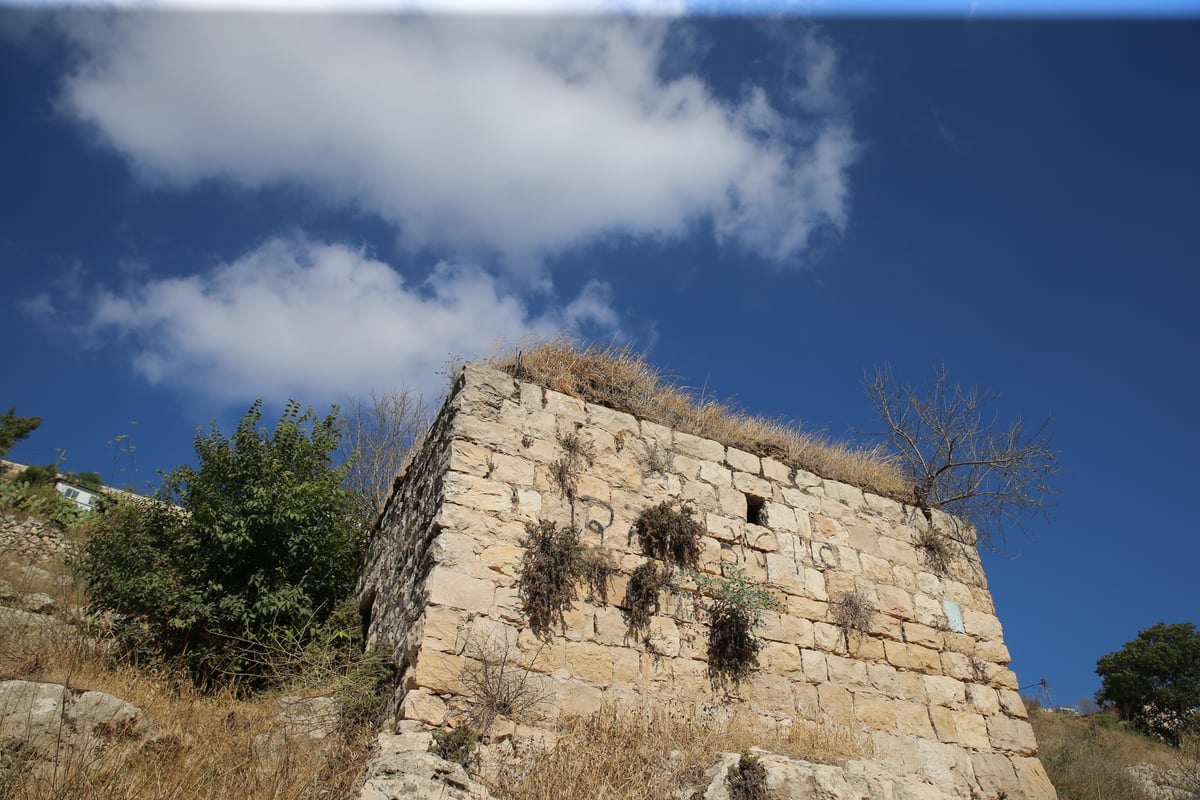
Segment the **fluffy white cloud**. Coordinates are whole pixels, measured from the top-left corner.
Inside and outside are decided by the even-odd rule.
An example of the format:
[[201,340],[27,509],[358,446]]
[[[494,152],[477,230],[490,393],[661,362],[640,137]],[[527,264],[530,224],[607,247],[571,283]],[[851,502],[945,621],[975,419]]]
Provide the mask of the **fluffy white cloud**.
[[858,149],[847,116],[836,102],[836,58],[829,46],[809,35],[789,44],[803,51],[802,98],[773,104],[764,91],[748,86],[738,102],[724,102],[696,75],[664,79],[661,68],[670,54],[667,19],[570,18],[555,20],[302,15],[126,14],[65,18],[78,60],[62,84],[58,107],[91,127],[100,141],[122,153],[146,179],[182,188],[213,177],[251,188],[283,183],[308,187],[335,203],[351,205],[394,223],[407,244],[503,254],[515,262],[553,254],[609,233],[658,238],[680,236],[697,224],[710,224],[717,237],[781,261],[801,256],[816,229],[846,224],[849,169]]
[[334,399],[364,393],[371,388],[406,384],[432,396],[440,386],[436,374],[451,356],[471,357],[484,353],[499,340],[514,342],[524,336],[544,336],[585,324],[615,334],[619,321],[607,285],[592,282],[567,306],[533,315],[525,303],[480,269],[440,264],[421,285],[409,286],[397,271],[353,248],[292,238],[272,240],[235,261],[191,277],[153,279],[123,294],[104,292],[90,315],[93,330],[125,336],[134,344],[134,368],[152,383],[164,383],[227,400],[241,400],[264,394],[272,398]]

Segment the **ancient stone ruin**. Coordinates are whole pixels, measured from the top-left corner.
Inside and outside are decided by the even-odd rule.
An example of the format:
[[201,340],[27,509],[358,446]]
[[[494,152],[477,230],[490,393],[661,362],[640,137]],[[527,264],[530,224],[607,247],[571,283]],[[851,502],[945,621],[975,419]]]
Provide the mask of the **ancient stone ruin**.
[[[813,721],[862,731],[872,767],[929,790],[923,797],[1047,800],[1056,794],[1044,773],[976,548],[953,541],[940,552],[928,540],[930,522],[910,507],[781,463],[527,383],[495,370],[468,363],[459,375],[441,412],[401,476],[373,538],[358,591],[369,642],[390,649],[403,678],[392,708],[397,726],[442,726],[468,707],[473,665],[495,658],[521,665],[557,713],[584,714],[609,704],[685,703],[701,710],[737,705],[779,725]],[[633,528],[641,513],[666,501],[690,509],[702,529],[697,572],[711,582],[737,575],[766,585],[777,607],[762,609],[756,667],[739,682],[717,681],[707,660],[709,619],[692,573],[681,570],[644,627],[632,633],[621,606],[631,575],[647,559]],[[577,530],[584,545],[606,554],[617,570],[606,597],[579,598],[549,636],[532,632],[517,589],[529,525],[543,522]],[[934,513],[934,530],[954,531],[953,520]]]

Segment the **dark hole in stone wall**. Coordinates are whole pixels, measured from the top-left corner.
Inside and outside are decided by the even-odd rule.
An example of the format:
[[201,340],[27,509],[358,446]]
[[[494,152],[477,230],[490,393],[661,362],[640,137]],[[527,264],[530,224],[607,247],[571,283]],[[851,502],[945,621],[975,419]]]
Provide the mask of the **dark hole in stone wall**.
[[751,494],[746,494],[747,506],[747,522],[758,525],[766,525],[765,499]]

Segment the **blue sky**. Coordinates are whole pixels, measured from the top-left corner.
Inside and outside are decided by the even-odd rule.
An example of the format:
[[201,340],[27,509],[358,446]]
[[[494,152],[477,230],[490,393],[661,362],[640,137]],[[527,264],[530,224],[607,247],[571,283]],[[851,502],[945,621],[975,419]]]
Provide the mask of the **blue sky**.
[[0,276],[0,330],[7,345],[0,404],[46,421],[10,458],[98,472],[115,483],[145,482],[192,458],[193,433],[215,419],[226,432],[259,394],[277,410],[289,396],[318,407],[402,385],[436,396],[448,358],[477,356],[502,339],[560,331],[633,341],[664,369],[762,415],[786,415],[842,439],[872,424],[862,387],[863,370],[888,362],[904,378],[921,382],[943,361],[958,381],[1001,389],[1001,411],[1049,422],[1066,469],[1051,519],[985,562],[1021,685],[1048,679],[1056,704],[1071,704],[1099,688],[1094,661],[1156,622],[1200,621],[1194,574],[1200,552],[1193,506],[1200,439],[1195,423],[1200,177],[1200,29],[1195,4],[1159,4],[1169,19],[1132,19],[1125,8],[1060,4],[1060,19],[1008,20],[983,3],[954,5],[951,15],[872,19],[863,5],[840,17],[672,15],[629,18],[442,17],[55,13],[0,9]]

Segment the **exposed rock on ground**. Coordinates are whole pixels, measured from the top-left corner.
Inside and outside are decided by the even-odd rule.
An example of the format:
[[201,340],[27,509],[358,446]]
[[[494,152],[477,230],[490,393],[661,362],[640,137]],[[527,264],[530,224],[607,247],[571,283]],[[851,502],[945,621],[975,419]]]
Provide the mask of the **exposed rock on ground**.
[[[866,761],[851,761],[842,766],[813,763],[755,750],[753,754],[766,771],[765,786],[772,800],[863,800],[960,800],[934,786],[911,777],[897,778],[878,764]],[[741,755],[727,752],[707,774],[711,781],[703,792],[696,794],[704,800],[731,800],[726,777],[730,768],[738,763]]]
[[427,751],[433,737],[427,732],[415,731],[395,733],[381,733],[377,740],[377,750],[369,764],[365,782],[358,796],[359,800],[490,800],[490,795],[484,786],[470,778],[462,766],[444,759]]
[[1141,762],[1127,767],[1127,771],[1142,790],[1148,795],[1158,800],[1194,800],[1197,796],[1194,792],[1181,786],[1182,778],[1175,770],[1170,770],[1145,762]]
[[0,682],[0,746],[43,759],[53,759],[63,748],[86,749],[101,745],[113,738],[149,736],[155,729],[154,723],[137,707],[108,693],[93,691],[75,692],[60,684],[11,680]]

